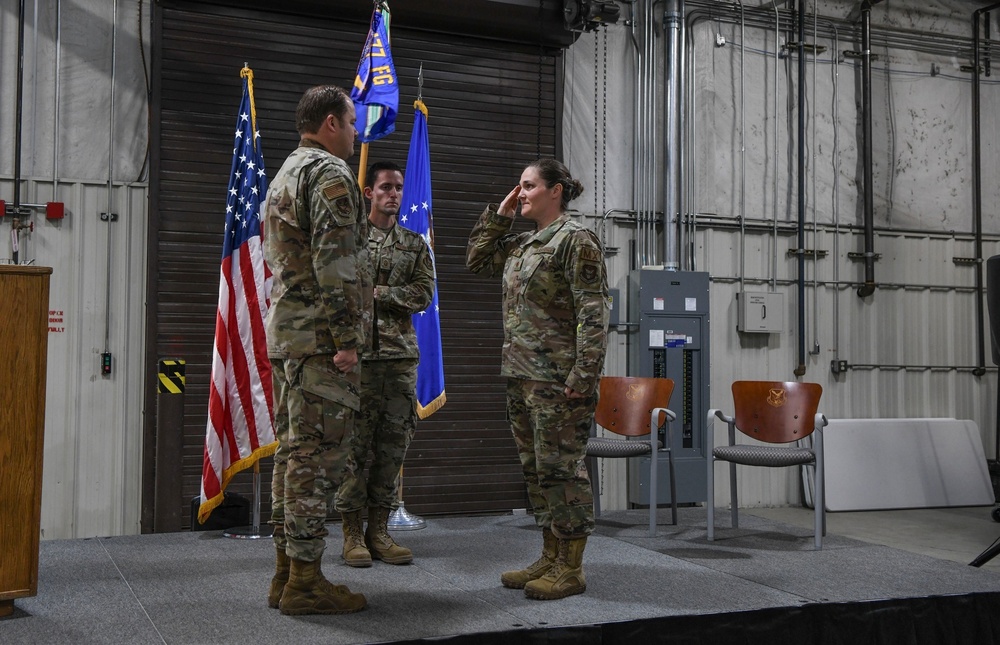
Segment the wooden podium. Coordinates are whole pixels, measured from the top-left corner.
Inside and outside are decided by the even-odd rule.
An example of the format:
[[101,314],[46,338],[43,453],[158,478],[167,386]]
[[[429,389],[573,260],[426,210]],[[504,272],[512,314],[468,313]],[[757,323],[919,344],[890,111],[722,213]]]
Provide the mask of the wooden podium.
[[14,599],[37,594],[45,408],[49,280],[52,268],[16,265],[0,265],[0,616],[10,615],[14,609]]

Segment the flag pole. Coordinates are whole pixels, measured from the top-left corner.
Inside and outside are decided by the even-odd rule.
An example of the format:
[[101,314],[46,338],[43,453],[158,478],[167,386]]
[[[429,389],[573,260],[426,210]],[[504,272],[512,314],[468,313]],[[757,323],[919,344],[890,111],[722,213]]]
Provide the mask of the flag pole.
[[[268,537],[272,535],[270,527],[264,534],[260,529],[260,508],[261,504],[260,487],[260,471],[259,460],[255,460],[253,466],[252,525],[242,527],[232,527],[222,532],[225,537],[241,539],[256,539]],[[245,61],[244,67],[241,71],[241,77],[247,78],[249,96],[251,111],[251,131],[256,133],[256,115],[253,91],[253,72]],[[256,149],[255,138],[253,144]]]
[[421,517],[411,514],[405,509],[402,495],[403,479],[403,469],[401,466],[399,475],[398,494],[398,506],[390,515],[387,522],[387,527],[396,530],[416,530],[426,528],[426,521]]
[[[249,324],[254,331],[248,334],[237,333],[236,322],[228,320],[221,310],[216,322],[216,350],[213,356],[202,480],[201,501],[197,521],[204,523],[214,508],[224,501],[224,492],[233,475],[253,465],[253,525],[245,528],[229,528],[223,532],[228,537],[255,538],[271,536],[270,528],[263,535],[260,529],[260,459],[272,455],[277,447],[273,426],[273,397],[269,364],[256,364],[258,378],[234,379],[231,375],[245,374],[254,367],[253,360],[237,362],[234,356],[254,356],[264,348],[263,324]],[[269,306],[270,274],[258,251],[260,247],[260,201],[268,190],[263,158],[257,141],[256,114],[253,96],[253,72],[246,63],[240,71],[244,89],[238,116],[232,168],[227,199],[227,210],[220,283],[220,305],[231,297],[246,299],[246,290],[229,291],[229,278],[234,270],[240,271],[249,284],[262,288],[265,303]],[[250,398],[259,403],[241,411],[246,423],[238,427],[229,413],[232,392],[237,396]],[[236,210],[243,211],[242,226],[236,227]],[[235,443],[237,450],[231,455],[224,447]],[[250,257],[249,263],[239,261],[244,254]],[[255,313],[262,308],[255,306],[249,309]]]
[[369,144],[367,143],[362,143],[360,156],[358,176],[358,181],[359,187],[363,190],[365,185]]
[[[402,492],[403,488],[403,468],[401,465],[399,473],[398,494],[398,506],[390,515],[387,522],[388,527],[395,530],[416,530],[426,528],[426,522],[423,518],[411,514],[405,509]],[[422,102],[423,72],[423,65],[421,61],[418,73],[418,93],[417,102]]]
[[260,493],[260,470],[259,461],[255,461],[253,474],[252,525],[241,527],[233,527],[225,530],[222,534],[226,537],[240,539],[253,539],[268,538],[272,537],[272,531],[269,526],[263,533],[260,527],[260,508],[261,504]]

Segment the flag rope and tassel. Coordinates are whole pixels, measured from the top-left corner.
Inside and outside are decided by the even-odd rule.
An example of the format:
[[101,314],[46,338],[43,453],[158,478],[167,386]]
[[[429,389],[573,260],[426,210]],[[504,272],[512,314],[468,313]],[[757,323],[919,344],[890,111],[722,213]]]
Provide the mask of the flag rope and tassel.
[[209,406],[198,521],[202,524],[223,501],[225,489],[235,474],[249,467],[254,466],[254,526],[249,528],[257,535],[242,535],[238,537],[259,537],[259,459],[275,454],[277,443],[273,423],[273,394],[270,362],[267,355],[264,322],[270,303],[271,274],[264,261],[261,240],[261,206],[267,191],[267,178],[258,138],[251,69],[245,65],[240,74],[243,80],[243,95],[238,114],[227,200],[218,304],[209,396]]

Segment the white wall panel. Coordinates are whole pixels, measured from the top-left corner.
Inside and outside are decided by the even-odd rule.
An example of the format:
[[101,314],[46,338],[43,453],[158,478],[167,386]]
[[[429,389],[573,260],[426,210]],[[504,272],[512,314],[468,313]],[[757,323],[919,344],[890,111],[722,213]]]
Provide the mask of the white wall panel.
[[[67,215],[63,220],[46,220],[41,212],[32,216],[34,231],[22,238],[20,261],[53,267],[50,288],[46,413],[41,532],[45,539],[131,534],[139,532],[144,310],[147,193],[145,185],[114,185],[110,193],[106,183],[60,182],[54,200],[51,181],[26,181],[23,196],[25,202],[64,201]],[[113,368],[110,376],[100,374],[100,357],[105,348],[113,354]],[[118,222],[101,222],[100,214],[110,207]],[[10,180],[0,181],[0,192],[10,194]],[[10,251],[7,243],[0,258]]]

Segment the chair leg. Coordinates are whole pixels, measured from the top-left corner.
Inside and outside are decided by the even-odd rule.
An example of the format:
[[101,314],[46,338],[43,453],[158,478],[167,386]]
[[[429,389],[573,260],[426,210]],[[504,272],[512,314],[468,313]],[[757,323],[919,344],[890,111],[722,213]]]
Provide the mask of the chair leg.
[[731,514],[731,518],[732,528],[738,528],[738,493],[737,488],[736,465],[735,463],[730,463],[730,482]]
[[592,488],[593,497],[594,517],[596,518],[600,516],[600,478],[597,461],[597,457],[587,456],[585,461]]
[[649,533],[650,537],[656,537],[657,495],[657,487],[658,457],[657,453],[654,449],[650,457],[651,464],[650,477],[649,508]]
[[668,450],[669,477],[670,479],[671,506],[672,516],[672,524],[676,526],[678,524],[677,507],[677,494],[675,470],[672,450]]
[[715,460],[713,455],[709,454],[707,458],[707,498],[706,502],[707,520],[707,541],[714,541],[714,464]]
[[822,550],[822,539],[826,532],[825,519],[825,497],[824,476],[822,463],[822,459],[817,459],[816,467],[814,469],[814,498],[815,524],[814,528],[815,534],[815,545],[817,550]]

